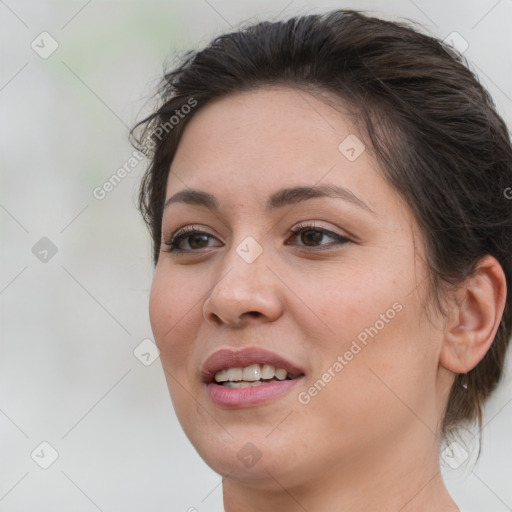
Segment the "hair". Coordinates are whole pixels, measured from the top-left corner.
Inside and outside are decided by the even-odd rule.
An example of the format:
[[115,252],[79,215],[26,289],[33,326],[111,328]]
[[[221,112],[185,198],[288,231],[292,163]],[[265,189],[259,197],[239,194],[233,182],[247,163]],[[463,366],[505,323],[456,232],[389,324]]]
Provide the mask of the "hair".
[[[436,38],[419,32],[404,23],[387,21],[352,10],[337,10],[325,14],[297,16],[285,21],[260,22],[217,37],[203,50],[186,53],[177,67],[165,73],[158,91],[159,107],[136,125],[130,133],[134,146],[149,156],[149,164],[141,183],[138,205],[152,236],[154,265],[158,262],[161,243],[162,214],[170,168],[185,126],[200,108],[215,99],[268,86],[288,86],[320,95],[328,93],[356,113],[364,139],[374,155],[384,176],[410,207],[419,226],[426,251],[431,290],[441,311],[444,285],[458,285],[472,273],[483,256],[491,255],[498,260],[506,276],[507,291],[512,289],[512,201],[507,193],[512,185],[512,148],[509,133],[489,94],[470,70],[463,56]],[[512,305],[509,291],[504,312],[492,345],[478,365],[466,374],[456,375],[441,426],[441,434],[444,439],[476,421],[482,430],[482,405],[501,379],[512,326]]]

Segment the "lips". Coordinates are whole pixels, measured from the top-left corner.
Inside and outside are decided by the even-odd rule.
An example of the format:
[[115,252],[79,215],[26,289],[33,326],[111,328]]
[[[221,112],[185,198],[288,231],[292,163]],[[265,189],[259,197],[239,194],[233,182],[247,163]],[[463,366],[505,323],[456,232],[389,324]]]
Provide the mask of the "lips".
[[261,348],[253,347],[249,347],[239,350],[221,349],[212,354],[205,362],[201,370],[201,380],[208,384],[213,382],[215,374],[219,371],[230,368],[243,368],[255,364],[268,364],[276,367],[285,369],[290,376],[294,378],[304,375],[304,370],[276,353]]

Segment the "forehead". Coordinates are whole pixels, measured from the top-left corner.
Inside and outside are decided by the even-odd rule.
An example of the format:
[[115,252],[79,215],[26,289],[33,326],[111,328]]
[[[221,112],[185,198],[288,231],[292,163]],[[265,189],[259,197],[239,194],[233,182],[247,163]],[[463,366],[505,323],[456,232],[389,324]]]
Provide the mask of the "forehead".
[[358,196],[363,196],[369,206],[386,210],[386,200],[396,202],[397,194],[383,178],[374,159],[370,155],[356,131],[349,113],[342,105],[338,108],[305,91],[282,86],[248,91],[220,98],[200,108],[186,126],[172,164],[167,186],[167,198],[181,190],[191,188],[212,192],[223,202],[234,198],[250,200],[256,198],[266,205],[269,195],[279,189],[292,186],[311,186],[327,182],[349,189]]
[[340,142],[348,135],[355,131],[349,120],[348,115],[344,115],[308,92],[284,87],[268,87],[227,96],[215,100],[201,108],[192,118],[186,127],[175,158],[176,163],[185,158],[189,160],[200,161],[244,162],[252,167],[275,162],[274,167],[285,162],[293,163],[303,161],[306,165],[312,162],[321,162],[332,165],[340,156],[338,148]]

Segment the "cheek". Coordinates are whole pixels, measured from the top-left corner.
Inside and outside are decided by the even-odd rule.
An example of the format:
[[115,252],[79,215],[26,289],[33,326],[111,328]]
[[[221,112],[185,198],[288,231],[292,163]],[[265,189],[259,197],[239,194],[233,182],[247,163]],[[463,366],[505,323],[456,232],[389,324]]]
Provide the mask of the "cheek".
[[162,269],[156,269],[150,294],[149,307],[150,321],[155,341],[160,351],[160,359],[174,409],[181,424],[187,433],[190,429],[188,423],[196,414],[191,407],[195,402],[190,400],[190,393],[196,393],[190,382],[190,376],[194,374],[192,351],[194,347],[194,340],[202,318],[202,313],[199,287],[192,286],[188,277],[186,285],[180,282],[179,276],[171,275]]
[[164,367],[174,371],[174,367],[184,368],[184,361],[193,345],[192,341],[202,317],[201,302],[201,290],[193,285],[188,278],[186,283],[177,275],[170,275],[169,271],[157,267],[152,284],[149,303],[149,310],[150,322],[156,343],[161,353],[161,357]]
[[160,284],[155,278],[152,285],[149,302],[149,314],[152,330],[155,337],[155,341],[160,345],[165,331],[165,326],[171,326],[175,320],[174,307],[172,296],[165,293]]
[[395,323],[399,316],[403,316],[404,303],[407,299],[402,290],[407,287],[400,276],[380,268],[375,265],[367,264],[363,269],[358,261],[345,267],[343,273],[334,272],[330,275],[323,276],[321,282],[309,283],[301,292],[304,297],[309,296],[308,302],[312,303],[319,316],[331,331],[331,337],[325,337],[326,347],[331,346],[336,351],[342,350],[351,340],[358,339],[363,343],[368,342],[382,332],[388,330],[390,324]]
[[[349,437],[353,435],[352,443],[357,444],[362,439],[391,439],[398,432],[403,432],[410,423],[420,420],[428,424],[435,406],[435,382],[437,363],[437,341],[421,311],[419,300],[412,294],[406,295],[391,282],[376,282],[372,287],[368,282],[356,292],[338,294],[339,308],[329,314],[330,324],[338,336],[335,342],[324,346],[322,373],[315,374],[309,384],[322,389],[311,402],[311,415],[322,417],[333,426],[333,430],[342,429]],[[335,378],[326,375],[330,368]]]
[[326,371],[342,356],[343,370],[338,364],[336,375],[340,377],[336,384],[328,387],[350,387],[350,393],[355,393],[354,398],[364,392],[368,400],[373,401],[373,397],[391,393],[377,377],[386,378],[389,386],[407,394],[410,387],[419,388],[424,384],[417,379],[432,375],[436,367],[436,339],[431,339],[432,333],[428,322],[422,313],[423,290],[412,293],[417,283],[413,272],[409,272],[403,265],[383,266],[382,261],[379,266],[366,265],[367,272],[346,271],[341,275],[333,275],[331,279],[323,279],[321,286],[313,287],[312,303],[316,305],[320,317],[331,332],[331,336],[319,336],[315,343],[317,349],[321,347],[323,367],[317,371]]

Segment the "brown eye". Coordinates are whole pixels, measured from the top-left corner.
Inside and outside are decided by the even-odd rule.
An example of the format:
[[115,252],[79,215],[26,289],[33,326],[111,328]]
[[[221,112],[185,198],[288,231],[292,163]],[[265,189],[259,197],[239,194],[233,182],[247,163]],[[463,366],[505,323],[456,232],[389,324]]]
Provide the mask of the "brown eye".
[[[209,239],[216,239],[210,234],[192,227],[187,227],[180,230],[170,237],[170,241],[164,241],[162,244],[168,248],[162,249],[163,252],[176,253],[188,253],[197,252],[201,249],[212,247],[208,245]],[[186,247],[187,243],[189,247]]]
[[[351,241],[346,237],[341,235],[314,225],[310,225],[300,224],[289,232],[295,237],[300,236],[300,240],[304,247],[309,247],[314,248],[327,246],[325,247],[339,246]],[[336,242],[329,244],[320,244],[325,237],[333,239]]]
[[323,239],[324,235],[324,233],[319,230],[312,229],[308,229],[301,232],[301,241],[307,245],[314,245],[318,243]]

